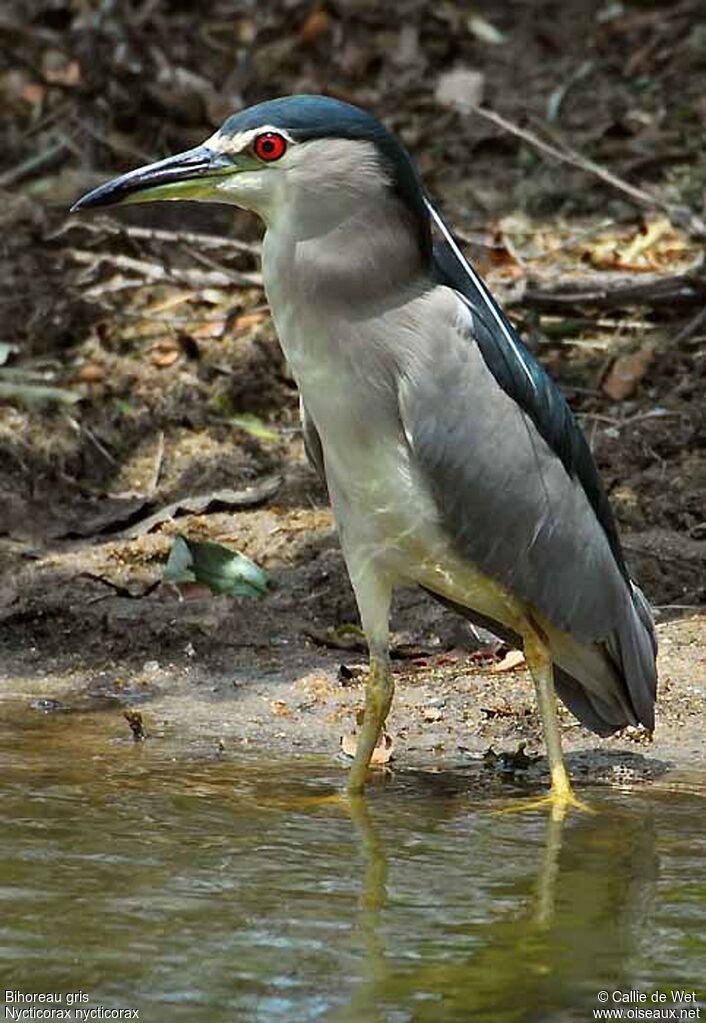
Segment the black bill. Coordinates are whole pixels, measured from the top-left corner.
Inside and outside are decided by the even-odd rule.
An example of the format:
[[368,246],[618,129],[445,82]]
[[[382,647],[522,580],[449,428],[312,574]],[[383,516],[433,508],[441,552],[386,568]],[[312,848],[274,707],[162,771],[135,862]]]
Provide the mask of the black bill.
[[221,176],[238,169],[230,158],[205,146],[199,146],[187,151],[129,172],[94,189],[78,200],[71,208],[71,212],[93,207],[112,205],[129,202],[142,202],[163,199],[199,198],[205,184],[203,179]]

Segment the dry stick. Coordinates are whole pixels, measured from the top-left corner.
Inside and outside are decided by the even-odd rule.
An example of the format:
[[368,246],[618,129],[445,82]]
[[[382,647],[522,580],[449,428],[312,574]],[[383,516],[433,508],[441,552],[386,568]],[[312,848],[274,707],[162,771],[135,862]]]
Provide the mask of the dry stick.
[[79,428],[81,432],[83,432],[94,445],[97,449],[112,465],[117,466],[118,462],[101,442],[92,430],[82,423]]
[[591,307],[599,309],[607,309],[631,305],[645,305],[654,308],[661,306],[673,307],[702,306],[706,300],[706,282],[702,265],[696,265],[689,270],[678,274],[610,275],[598,273],[585,277],[564,279],[553,284],[535,276],[530,277],[527,288],[519,298],[506,304],[519,304],[546,312],[562,313],[569,309]]
[[60,122],[69,111],[71,106],[71,99],[65,99],[60,102],[49,112],[28,127],[19,137],[19,141],[26,141],[45,131],[59,120]]
[[221,288],[236,284],[249,287],[262,285],[262,276],[258,273],[242,273],[230,272],[226,274],[219,271],[203,271],[191,269],[167,269],[159,264],[122,255],[105,252],[95,252],[70,248],[69,253],[79,264],[94,267],[105,261],[115,265],[118,269],[136,272],[153,281],[180,283],[198,288],[211,287]]
[[51,166],[69,155],[69,149],[64,140],[51,145],[46,149],[29,157],[0,175],[0,188],[8,187],[28,177],[33,176]]
[[150,477],[144,490],[150,498],[155,496],[164,461],[165,449],[165,438],[164,433],[161,429],[158,434],[157,443],[157,447],[152,468],[150,473]]
[[185,245],[183,250],[198,263],[212,270],[227,274],[231,272],[226,266],[214,259],[200,252],[192,245]]
[[698,329],[706,320],[706,306],[694,317],[671,339],[671,345],[676,346],[689,339],[695,334]]
[[180,232],[122,224],[108,217],[101,217],[79,221],[68,221],[52,235],[52,239],[60,237],[68,231],[78,227],[96,233],[116,234],[151,241],[161,241],[173,243],[185,243],[208,248],[230,248],[256,255],[260,254],[262,248],[259,244],[246,242],[239,239],[191,232]]
[[706,224],[689,208],[677,205],[664,200],[652,193],[641,189],[625,181],[601,165],[570,148],[560,149],[548,143],[532,132],[517,125],[496,112],[480,106],[472,106],[472,111],[509,133],[521,139],[560,162],[571,165],[595,176],[628,196],[640,205],[661,209],[668,213],[676,220],[683,222],[691,234],[697,237],[704,237],[706,233]]
[[[85,289],[82,293],[84,297],[93,301],[106,310],[112,312],[115,316],[117,314],[113,306],[100,301],[102,295],[111,295],[121,291],[144,287],[145,283],[144,277],[139,278],[134,278],[112,279],[102,284],[97,284]],[[134,314],[134,318],[141,319],[144,318],[138,314]],[[162,322],[174,322],[165,320]],[[128,315],[127,311],[124,315]]]

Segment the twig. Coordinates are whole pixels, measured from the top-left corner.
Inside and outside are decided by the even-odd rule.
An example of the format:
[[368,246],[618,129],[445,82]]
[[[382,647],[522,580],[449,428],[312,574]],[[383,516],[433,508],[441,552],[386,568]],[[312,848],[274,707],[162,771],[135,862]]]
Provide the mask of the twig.
[[219,271],[204,271],[189,269],[166,268],[160,264],[123,255],[106,252],[95,252],[70,248],[69,252],[78,264],[92,267],[104,262],[110,263],[122,270],[138,273],[153,281],[180,283],[199,288],[212,287],[221,288],[228,287],[234,284],[250,287],[263,285],[260,273],[245,273],[232,271],[227,274]]
[[[101,296],[115,293],[133,288],[139,288],[144,287],[145,283],[144,278],[132,278],[112,279],[100,284],[93,285],[82,292],[83,297],[100,303]],[[112,306],[104,304],[104,309],[112,311]]]
[[[675,411],[657,409],[653,409],[645,412],[640,412],[624,418],[617,418],[600,413],[586,412],[588,413],[579,413],[579,419],[607,423],[609,426],[619,430],[627,426],[631,426],[643,421],[656,418],[679,417],[682,413]],[[600,395],[605,398],[605,393]]]
[[79,427],[85,435],[94,445],[103,457],[113,465],[117,466],[118,462],[101,442],[92,430],[83,424]]
[[232,271],[221,263],[205,254],[198,251],[198,249],[191,245],[185,244],[184,248],[186,253],[194,259],[198,263],[212,270],[222,273],[228,277],[232,277]]
[[584,60],[562,83],[560,86],[553,90],[549,97],[547,104],[546,111],[547,120],[552,121],[557,120],[563,103],[568,93],[576,84],[593,71],[595,64],[594,60]]
[[[651,605],[657,611],[680,610],[686,610],[703,611],[703,604],[678,604],[656,605]],[[666,622],[661,624],[666,625],[671,624],[671,622]]]
[[697,567],[694,563],[696,559],[692,556],[673,553],[674,552],[667,553],[632,544],[628,542],[624,541],[622,545],[627,552],[638,555],[652,558],[656,560],[682,564],[692,565],[696,571]]
[[177,232],[164,229],[156,229],[118,223],[107,216],[88,220],[69,220],[49,238],[53,240],[62,236],[68,231],[79,227],[93,233],[103,233],[113,235],[122,235],[138,239],[179,244],[185,243],[203,248],[228,248],[256,255],[260,254],[261,248],[260,244],[246,242],[232,237],[223,237],[191,232]]
[[67,98],[56,104],[50,111],[33,123],[24,131],[20,137],[22,141],[26,141],[33,137],[44,132],[58,121],[61,121],[70,110],[71,106],[71,99]]
[[116,139],[102,133],[94,126],[88,123],[87,119],[74,115],[71,120],[79,129],[87,134],[93,139],[112,151],[121,155],[125,155],[146,163],[154,161],[154,156],[122,140],[116,142]]
[[569,309],[591,307],[602,309],[620,308],[629,305],[656,307],[662,306],[673,307],[703,306],[706,301],[706,279],[700,266],[682,273],[670,275],[658,274],[642,274],[635,281],[635,275],[598,272],[581,278],[564,278],[551,283],[531,275],[524,293],[514,300],[511,296],[506,305],[520,305],[546,312],[565,312]]
[[145,488],[146,493],[150,497],[154,497],[156,493],[160,476],[162,471],[165,451],[165,440],[164,433],[161,429],[158,434],[157,445],[154,460],[149,479]]
[[585,387],[576,385],[562,384],[561,389],[565,395],[580,395],[601,398],[605,397],[604,393],[594,388]]
[[677,346],[692,337],[703,323],[706,322],[706,304],[703,309],[685,325],[671,340],[672,346]]
[[[78,572],[76,578],[83,578],[104,585],[121,597],[129,599],[140,599],[152,593],[159,585],[162,580],[157,580],[150,583],[140,592],[134,592],[127,587],[121,585],[105,577],[89,571]],[[102,601],[107,595],[92,598],[84,603],[90,605]]]
[[64,140],[53,144],[41,152],[34,154],[15,166],[4,172],[0,177],[0,188],[5,188],[42,171],[68,155],[69,149]]
[[477,114],[507,132],[519,138],[558,161],[578,168],[593,175],[629,197],[638,204],[650,208],[657,208],[667,212],[674,221],[682,223],[693,237],[706,237],[706,224],[689,208],[671,203],[652,193],[639,188],[622,179],[611,171],[569,147],[560,149],[542,139],[534,133],[517,125],[496,112],[480,106],[470,108]]

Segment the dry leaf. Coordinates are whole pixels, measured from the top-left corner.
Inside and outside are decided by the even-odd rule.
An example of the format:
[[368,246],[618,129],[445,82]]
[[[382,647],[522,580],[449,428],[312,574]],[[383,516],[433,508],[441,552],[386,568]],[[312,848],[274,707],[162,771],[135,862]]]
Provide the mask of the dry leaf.
[[467,112],[482,102],[484,87],[484,76],[482,72],[477,71],[466,68],[456,68],[439,76],[435,92],[435,100],[439,105],[455,109],[461,112]]
[[79,382],[90,383],[99,382],[103,380],[105,376],[105,367],[95,364],[89,364],[82,366],[74,378]]
[[174,364],[180,356],[180,352],[177,350],[171,350],[152,358],[152,363],[156,368],[161,369],[166,368]]
[[200,600],[206,598],[210,599],[213,595],[209,587],[205,584],[197,582],[187,582],[179,584],[179,595],[181,600]]
[[602,385],[602,389],[608,396],[617,401],[622,400],[632,395],[647,372],[654,358],[654,351],[647,346],[638,351],[618,357],[611,367]]
[[0,76],[0,94],[5,101],[12,102],[19,98],[31,103],[41,102],[46,92],[43,86],[33,83],[26,72],[17,69],[7,72]]
[[44,77],[49,83],[61,85],[67,87],[71,87],[79,85],[81,81],[81,71],[79,63],[73,59],[62,66],[52,67],[48,67],[44,73]]
[[[379,740],[371,755],[370,764],[377,766],[385,765],[392,759],[394,754],[393,750],[394,746],[392,738],[387,732],[383,731]],[[356,730],[341,737],[341,750],[347,756],[353,758],[355,755],[358,736]]]
[[200,515],[224,505],[227,509],[252,507],[262,503],[274,495],[281,485],[283,479],[275,474],[261,478],[244,486],[240,491],[226,488],[182,499],[165,506],[130,526],[122,534],[127,537],[136,537],[150,532],[165,522],[183,514]]
[[693,251],[685,235],[673,226],[667,217],[662,217],[642,225],[628,234],[611,232],[608,236],[598,236],[584,251],[584,258],[598,269],[647,273],[663,270],[672,270],[675,261],[683,264],[693,258]]
[[342,736],[340,740],[341,751],[347,756],[353,758],[355,755],[357,744],[357,733],[356,731],[349,733]]
[[472,14],[468,18],[466,23],[469,30],[474,36],[483,42],[493,45],[500,45],[505,42],[506,38],[504,34],[491,23],[484,18],[477,14]]
[[506,703],[505,703],[491,707],[481,707],[481,712],[487,719],[491,720],[497,718],[505,718],[514,716],[515,712],[511,705]]
[[21,95],[23,100],[32,105],[38,105],[43,101],[46,94],[46,91],[45,87],[37,83],[28,83],[23,89]]
[[150,315],[154,315],[165,312],[174,310],[176,308],[189,302],[192,296],[188,293],[176,292],[148,303],[144,307],[144,312]]
[[225,326],[225,321],[216,321],[214,322],[203,322],[193,327],[190,332],[192,338],[203,340],[203,339],[218,338],[223,335]]
[[642,231],[638,232],[632,241],[623,251],[620,258],[622,263],[627,265],[634,264],[637,259],[666,234],[672,231],[672,226],[668,218],[664,217],[645,225]]
[[305,631],[305,635],[316,643],[320,645],[336,649],[351,650],[366,650],[366,642],[364,634],[358,626],[348,623],[342,623],[334,628],[330,626],[323,630],[310,628]]
[[499,673],[511,671],[525,665],[525,657],[523,652],[518,650],[510,650],[503,658],[500,662],[492,666],[490,670],[494,673]]
[[350,665],[342,664],[339,666],[337,679],[341,686],[349,686],[364,679],[366,674],[366,667],[359,665]]
[[305,675],[298,679],[295,684],[299,688],[304,689],[311,698],[320,702],[328,700],[332,693],[336,689],[331,678],[317,672],[313,672]]
[[440,708],[432,706],[428,706],[423,708],[422,709],[422,716],[425,722],[439,722],[443,717],[443,712]]
[[245,330],[268,319],[269,314],[268,310],[260,310],[256,312],[247,313],[237,317],[233,325],[233,330]]
[[141,713],[131,709],[123,711],[123,716],[126,720],[131,730],[134,741],[143,741],[147,736],[144,727]]
[[251,45],[255,40],[257,36],[258,30],[257,22],[254,18],[243,16],[236,22],[235,29],[236,38],[239,43],[247,45]]
[[301,29],[299,33],[299,42],[302,44],[311,44],[329,32],[330,26],[330,18],[326,10],[316,9],[310,13]]

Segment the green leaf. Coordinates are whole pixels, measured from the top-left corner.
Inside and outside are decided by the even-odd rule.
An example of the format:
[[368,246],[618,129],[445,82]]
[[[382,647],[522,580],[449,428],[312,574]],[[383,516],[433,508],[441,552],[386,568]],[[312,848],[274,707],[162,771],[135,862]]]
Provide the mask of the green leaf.
[[470,32],[483,42],[495,45],[500,45],[506,41],[506,36],[494,25],[478,14],[473,14],[468,17],[466,24]]
[[28,405],[52,402],[58,402],[66,404],[73,404],[81,400],[81,395],[77,392],[49,386],[0,381],[0,399],[18,400]]
[[115,406],[121,416],[129,416],[135,414],[135,408],[130,401],[119,398],[114,399]]
[[164,580],[173,584],[186,583],[201,583],[208,586],[214,594],[227,594],[235,596],[262,597],[268,592],[269,578],[266,572],[245,556],[219,543],[192,541],[179,534],[175,539],[164,572]]
[[229,418],[229,423],[234,426],[244,430],[251,435],[260,440],[271,442],[279,441],[279,435],[277,431],[268,426],[260,419],[256,416],[250,413],[243,413]]

